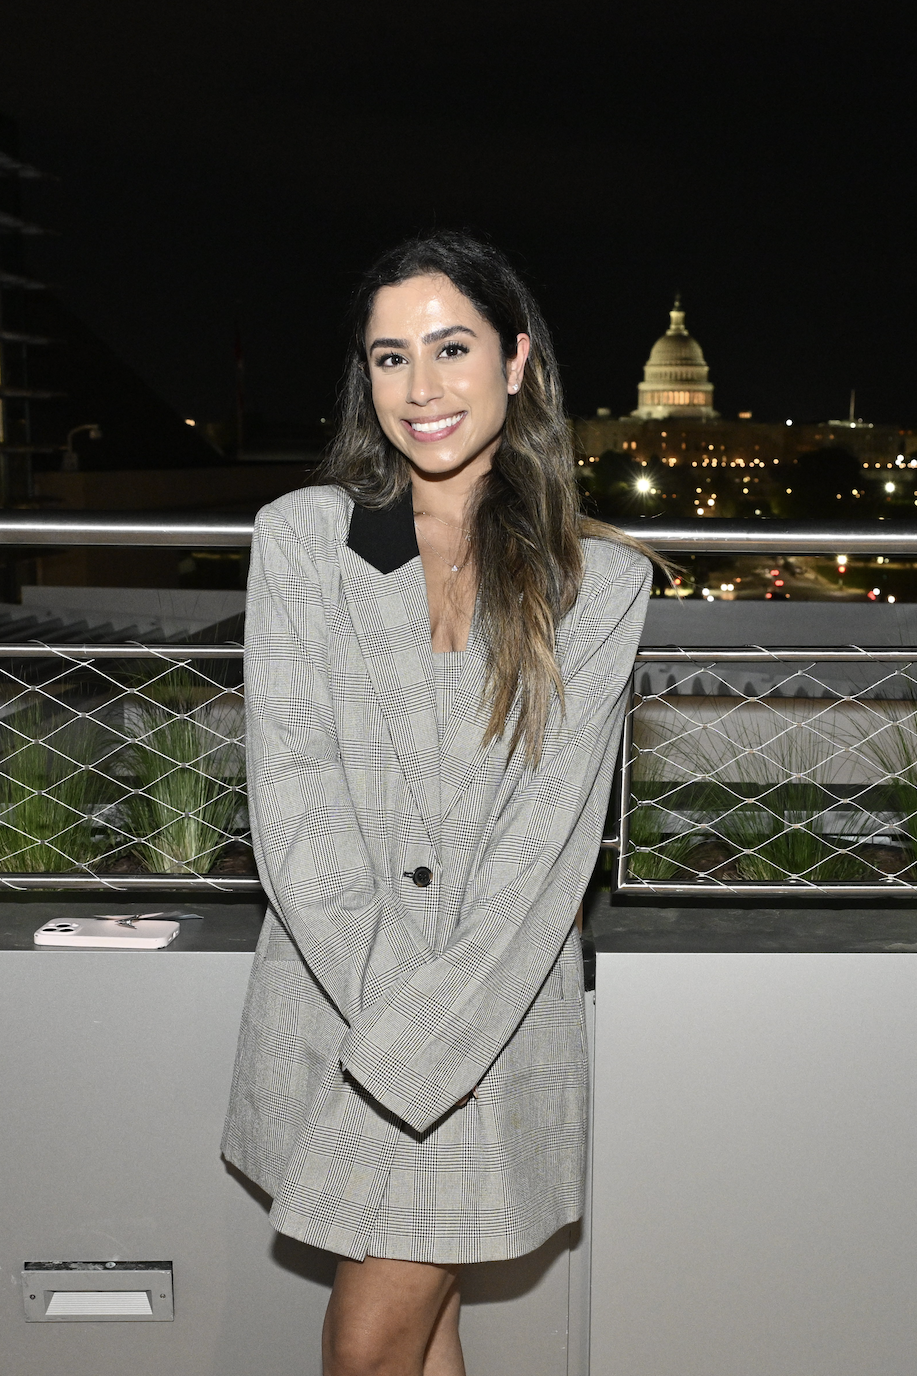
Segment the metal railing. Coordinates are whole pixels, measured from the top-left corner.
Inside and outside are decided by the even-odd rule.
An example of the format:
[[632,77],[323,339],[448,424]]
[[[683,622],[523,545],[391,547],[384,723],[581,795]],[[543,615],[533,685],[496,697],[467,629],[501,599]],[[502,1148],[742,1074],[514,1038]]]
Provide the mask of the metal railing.
[[799,894],[805,891],[862,898],[913,893],[917,879],[917,650],[861,649],[643,649],[636,666],[652,665],[664,687],[635,693],[625,720],[616,835],[602,844],[617,851],[616,886],[621,892],[671,896]]
[[[614,830],[602,847],[616,853],[615,882],[623,892],[661,895],[818,892],[866,895],[913,892],[917,859],[917,649],[727,647],[688,646],[643,648],[637,658],[641,684],[627,715]],[[257,891],[245,806],[240,645],[44,645],[36,642],[0,645],[0,888]],[[624,522],[620,529],[667,554],[883,553],[917,557],[917,525],[893,522],[796,524],[705,520]],[[30,547],[70,545],[240,547],[251,541],[250,520],[130,513],[44,513],[0,511],[0,544]]]
[[[749,521],[708,518],[690,520],[646,519],[619,522],[619,528],[627,535],[647,542],[660,553],[690,555],[779,553],[783,554],[858,553],[917,555],[917,525],[901,521],[789,523],[770,519]],[[184,516],[173,513],[47,512],[0,510],[0,545],[37,546],[57,545],[182,547],[187,548],[240,548],[251,543],[252,519],[204,515]]]
[[81,646],[0,644],[0,888],[258,891],[246,811],[243,738],[242,650],[239,645]]

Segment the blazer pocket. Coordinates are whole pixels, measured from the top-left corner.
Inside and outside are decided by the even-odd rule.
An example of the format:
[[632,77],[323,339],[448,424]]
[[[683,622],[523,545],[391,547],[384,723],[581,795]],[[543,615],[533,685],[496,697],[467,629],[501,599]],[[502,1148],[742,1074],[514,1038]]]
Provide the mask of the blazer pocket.
[[262,952],[263,960],[280,961],[286,961],[304,964],[302,956],[297,946],[281,924],[275,920],[274,927]]
[[564,952],[561,950],[540,991],[539,998],[551,1000],[564,1000],[565,996],[564,957]]
[[271,1062],[287,1062],[291,1066],[304,1058],[318,1064],[336,1057],[348,1026],[294,948],[295,956],[263,957],[254,972],[248,1007],[248,1022],[265,1055]]

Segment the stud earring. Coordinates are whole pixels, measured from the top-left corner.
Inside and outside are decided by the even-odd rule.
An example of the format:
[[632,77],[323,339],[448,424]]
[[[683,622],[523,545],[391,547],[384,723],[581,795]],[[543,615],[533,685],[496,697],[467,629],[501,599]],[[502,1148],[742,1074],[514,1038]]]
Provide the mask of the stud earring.
[[514,393],[518,392],[519,388],[519,384],[511,384],[510,391]]

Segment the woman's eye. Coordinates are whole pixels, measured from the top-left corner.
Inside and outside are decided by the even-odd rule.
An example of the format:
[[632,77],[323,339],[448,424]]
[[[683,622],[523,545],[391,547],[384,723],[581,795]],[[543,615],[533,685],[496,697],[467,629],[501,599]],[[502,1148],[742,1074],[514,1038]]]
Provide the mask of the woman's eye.
[[458,342],[449,342],[443,346],[442,355],[448,358],[455,358],[468,353],[468,347]]
[[377,355],[375,361],[376,367],[387,368],[394,367],[405,361],[402,356],[392,352],[387,354]]

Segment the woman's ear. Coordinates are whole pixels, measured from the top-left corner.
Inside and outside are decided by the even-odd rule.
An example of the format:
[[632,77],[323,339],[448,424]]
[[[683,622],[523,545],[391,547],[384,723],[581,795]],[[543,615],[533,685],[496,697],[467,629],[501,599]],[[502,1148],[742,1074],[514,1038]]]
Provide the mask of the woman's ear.
[[512,394],[517,393],[521,386],[524,369],[530,350],[530,337],[524,333],[519,333],[517,337],[517,349],[514,357],[507,360],[506,367],[507,391]]

